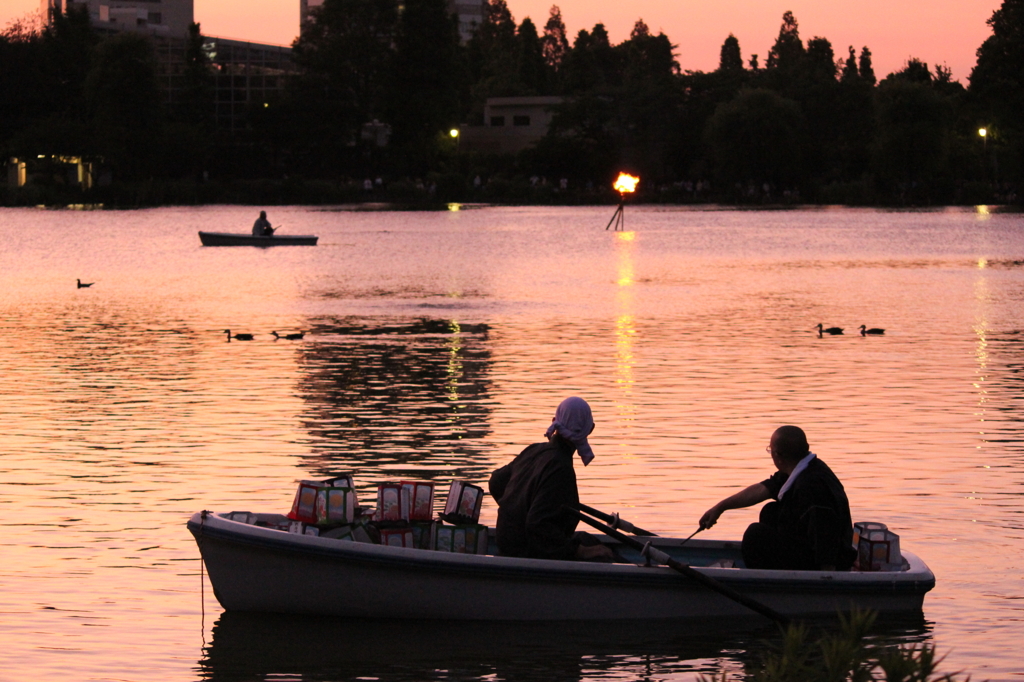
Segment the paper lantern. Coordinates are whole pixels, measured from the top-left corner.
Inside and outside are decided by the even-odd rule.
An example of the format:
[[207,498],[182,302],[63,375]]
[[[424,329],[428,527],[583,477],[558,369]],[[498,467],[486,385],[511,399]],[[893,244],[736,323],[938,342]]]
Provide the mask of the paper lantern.
[[355,520],[355,496],[354,491],[346,487],[326,487],[317,489],[316,512],[316,524],[323,525],[346,524]]
[[415,543],[412,530],[409,528],[393,528],[389,529],[381,529],[380,533],[381,537],[380,544],[394,547],[415,548]]
[[488,527],[477,524],[465,524],[448,526],[437,524],[434,529],[431,548],[437,551],[465,554],[486,554],[488,547]]
[[434,484],[430,482],[416,481],[402,481],[403,495],[409,499],[410,506],[408,518],[412,521],[430,521],[433,517]]
[[320,487],[323,487],[323,481],[304,480],[300,482],[294,498],[291,511],[287,515],[289,519],[309,523],[316,523],[316,507],[317,493]]
[[410,501],[408,488],[404,490],[401,482],[386,482],[378,484],[377,508],[373,519],[378,522],[394,522],[409,521]]
[[289,522],[288,532],[294,534],[317,536],[319,535],[319,529],[315,526],[307,524],[301,521],[293,520]]
[[453,481],[449,491],[443,516],[448,521],[459,524],[475,524],[479,518],[484,492],[482,488],[462,481]]
[[417,549],[431,549],[431,542],[433,535],[435,522],[411,522],[410,527],[413,533],[414,544]]
[[860,571],[898,571],[902,569],[903,560],[900,550],[898,535],[888,530],[885,524],[874,522],[861,522],[854,525],[855,538],[858,554],[858,563]]

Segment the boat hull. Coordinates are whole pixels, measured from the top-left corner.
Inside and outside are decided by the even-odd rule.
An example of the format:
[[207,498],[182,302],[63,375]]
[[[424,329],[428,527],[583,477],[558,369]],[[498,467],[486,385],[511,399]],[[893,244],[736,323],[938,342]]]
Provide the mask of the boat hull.
[[[232,521],[211,513],[195,514],[187,524],[197,541],[218,602],[228,611],[305,614],[371,618],[519,621],[681,619],[759,617],[735,602],[685,578],[670,568],[457,554],[374,545],[294,534]],[[934,586],[934,576],[916,556],[904,552],[908,570],[886,573],[775,571],[723,568],[699,568],[701,572],[786,615],[827,615],[856,606],[883,612],[921,610],[925,593]],[[680,554],[671,549],[681,541],[665,539],[658,546],[685,561],[685,552],[693,552],[695,561],[713,555],[738,554],[738,543],[705,540],[690,543]]]
[[262,247],[277,246],[312,246],[317,244],[318,237],[314,235],[280,235],[262,236],[240,233],[221,233],[200,231],[199,235],[202,245],[207,246],[258,246]]

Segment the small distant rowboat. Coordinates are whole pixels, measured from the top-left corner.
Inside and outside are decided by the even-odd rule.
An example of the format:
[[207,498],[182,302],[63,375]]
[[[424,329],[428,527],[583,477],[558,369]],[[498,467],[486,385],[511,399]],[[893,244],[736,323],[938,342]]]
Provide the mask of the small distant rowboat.
[[[644,566],[640,553],[605,539],[628,563],[610,564],[461,554],[379,545],[295,534],[269,527],[286,520],[279,514],[254,514],[254,523],[234,522],[227,514],[195,513],[187,524],[198,545],[217,599],[226,610],[371,618],[533,621],[738,618],[753,615],[748,609],[665,566]],[[920,611],[925,594],[935,585],[935,577],[920,558],[904,551],[902,570],[884,572],[755,570],[742,568],[739,542],[708,540],[685,541],[660,537],[644,539],[708,576],[787,615],[831,615],[854,606],[885,612]]]
[[258,236],[242,233],[223,233],[198,231],[203,246],[257,246],[261,247],[278,246],[290,246],[303,245],[312,246],[317,244],[318,236],[314,235],[282,235]]

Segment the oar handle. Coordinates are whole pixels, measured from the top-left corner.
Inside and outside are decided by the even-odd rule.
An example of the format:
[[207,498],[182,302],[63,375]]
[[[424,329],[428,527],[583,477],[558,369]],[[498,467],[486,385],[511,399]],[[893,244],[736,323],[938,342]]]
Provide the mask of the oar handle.
[[653,537],[658,537],[655,533],[643,529],[625,520],[620,518],[618,514],[608,514],[582,503],[579,503],[579,510],[584,512],[607,523],[611,524],[611,528],[624,530],[638,536]]
[[610,527],[586,516],[573,507],[566,505],[566,509],[576,514],[578,519],[624,544],[638,550],[645,556],[662,563],[708,588],[784,626],[790,624],[790,619],[771,608],[738,592],[716,580],[671,557],[666,553],[654,547],[649,541],[645,544]]

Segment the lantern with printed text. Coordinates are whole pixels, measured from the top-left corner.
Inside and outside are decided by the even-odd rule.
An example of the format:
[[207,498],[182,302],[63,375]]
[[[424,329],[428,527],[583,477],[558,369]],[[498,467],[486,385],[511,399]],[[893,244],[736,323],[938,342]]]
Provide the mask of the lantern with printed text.
[[287,515],[289,519],[302,521],[306,523],[318,523],[318,499],[320,490],[325,489],[337,488],[348,489],[351,496],[352,512],[348,517],[354,516],[355,497],[352,476],[347,474],[323,480],[300,480],[293,502],[292,509]]
[[442,518],[452,523],[473,524],[478,521],[484,495],[484,491],[481,487],[460,481],[453,481],[450,488]]
[[394,547],[415,548],[415,543],[413,533],[410,528],[392,528],[390,529],[381,529],[380,534],[380,544]]
[[466,554],[487,554],[489,536],[487,527],[479,524],[464,524],[448,526],[437,524],[430,543],[430,548],[436,551]]
[[304,480],[300,482],[293,501],[292,509],[287,515],[289,519],[306,523],[316,523],[316,508],[317,492],[323,485],[323,481]]
[[411,500],[410,495],[411,491],[403,488],[402,482],[385,482],[378,485],[377,507],[374,517],[374,521],[381,522],[409,522],[409,513]]
[[409,512],[409,521],[430,521],[433,517],[434,484],[430,482],[418,481],[402,481],[403,495],[407,495],[410,503]]
[[316,513],[316,521],[318,525],[350,524],[355,518],[355,495],[353,489],[346,487],[322,487],[317,490]]

